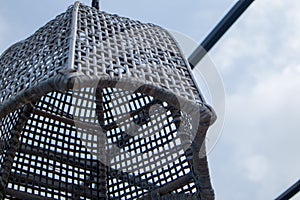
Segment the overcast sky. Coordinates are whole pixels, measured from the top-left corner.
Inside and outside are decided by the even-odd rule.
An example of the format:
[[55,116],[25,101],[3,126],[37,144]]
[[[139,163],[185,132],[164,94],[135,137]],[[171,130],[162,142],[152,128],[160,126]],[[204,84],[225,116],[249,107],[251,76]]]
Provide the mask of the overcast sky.
[[[253,4],[239,20],[211,51],[209,55],[223,79],[226,96],[226,118],[221,136],[217,144],[209,155],[211,177],[218,200],[251,200],[256,199],[260,200],[273,199],[295,182],[300,178],[300,161],[299,157],[300,147],[300,88],[300,1],[294,0],[257,0]],[[230,8],[236,2],[231,0],[212,0],[208,1],[194,0],[102,0],[102,10],[139,20],[143,22],[151,22],[166,28],[179,31],[200,42],[219,20]],[[1,53],[12,44],[29,36],[48,21],[66,10],[68,6],[75,2],[71,0],[0,0],[0,49]],[[83,3],[90,4],[90,0],[84,0]],[[300,200],[300,194],[294,198]]]

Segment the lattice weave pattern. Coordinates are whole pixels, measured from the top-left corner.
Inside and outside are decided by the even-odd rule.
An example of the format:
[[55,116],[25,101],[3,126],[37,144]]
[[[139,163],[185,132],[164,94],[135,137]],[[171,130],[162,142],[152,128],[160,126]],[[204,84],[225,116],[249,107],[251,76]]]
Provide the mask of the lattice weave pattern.
[[63,68],[65,68],[66,61],[68,57],[71,29],[70,30],[71,20],[70,16],[72,13],[72,9],[70,9],[65,13],[61,14],[41,28],[32,36],[12,46],[1,55],[0,60],[0,103],[14,96],[20,92],[33,86],[54,76]]
[[213,199],[214,195],[211,187],[206,157],[199,158],[200,145],[204,145],[206,131],[214,118],[213,110],[206,105],[193,79],[188,65],[176,43],[166,30],[152,24],[146,24],[126,18],[101,12],[77,2],[64,13],[55,18],[27,39],[14,45],[2,54],[0,58],[0,172],[0,198],[13,199]]
[[199,94],[192,80],[190,71],[188,70],[186,62],[174,41],[167,31],[153,24],[146,24],[102,12],[100,13],[93,9],[87,9],[87,7],[81,6],[78,12],[78,21],[76,34],[75,63],[75,68],[79,71],[88,76],[128,77],[148,81],[158,86],[166,88],[177,94],[194,101],[201,102],[199,98]]

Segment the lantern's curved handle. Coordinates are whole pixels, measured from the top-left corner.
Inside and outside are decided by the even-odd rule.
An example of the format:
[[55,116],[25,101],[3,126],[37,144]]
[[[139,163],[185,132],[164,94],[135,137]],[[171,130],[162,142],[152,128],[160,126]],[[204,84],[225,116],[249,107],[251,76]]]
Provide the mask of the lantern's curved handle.
[[99,10],[100,8],[100,0],[92,0],[92,7],[93,7]]

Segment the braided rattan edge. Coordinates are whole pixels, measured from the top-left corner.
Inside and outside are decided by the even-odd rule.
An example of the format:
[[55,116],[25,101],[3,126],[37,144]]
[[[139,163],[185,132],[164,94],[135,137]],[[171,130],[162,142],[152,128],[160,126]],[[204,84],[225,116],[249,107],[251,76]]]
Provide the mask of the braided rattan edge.
[[70,83],[70,79],[68,78],[64,75],[56,75],[54,77],[40,83],[33,87],[23,91],[13,97],[12,97],[6,101],[3,102],[0,106],[0,119],[1,119],[11,112],[15,111],[16,110],[29,103],[33,102],[37,100],[42,96],[52,91],[64,91],[67,89],[67,85]]
[[[132,78],[113,78],[105,77],[103,78],[91,77],[83,75],[76,75],[76,72],[70,74],[66,72],[66,73],[59,74],[45,81],[41,82],[35,86],[29,89],[25,90],[13,97],[3,102],[0,106],[0,120],[9,113],[31,102],[38,100],[42,96],[50,92],[55,91],[64,91],[94,86],[97,84],[103,87],[114,86],[124,86],[129,89],[132,88],[137,88],[137,92],[142,92],[148,95],[154,96],[156,98],[167,102],[171,105],[184,111],[188,113],[200,111],[201,114],[200,125],[204,125],[206,124],[210,125],[214,123],[216,119],[216,115],[213,109],[208,104],[202,103],[201,104],[195,103],[180,96],[176,95],[161,87],[153,85],[147,82],[143,82],[136,80]],[[180,107],[178,106],[180,101]]]

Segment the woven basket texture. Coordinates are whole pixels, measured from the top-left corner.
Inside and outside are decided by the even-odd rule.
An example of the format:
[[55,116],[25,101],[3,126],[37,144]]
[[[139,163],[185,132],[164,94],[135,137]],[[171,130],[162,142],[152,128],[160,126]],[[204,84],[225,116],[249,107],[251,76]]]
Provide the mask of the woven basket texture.
[[166,30],[156,25],[141,22],[103,12],[77,2],[61,14],[38,30],[30,37],[13,45],[0,56],[0,198],[11,199],[214,199],[214,193],[211,186],[206,157],[198,157],[205,144],[206,131],[215,119],[214,112],[205,102],[194,80],[189,66],[175,40]]

